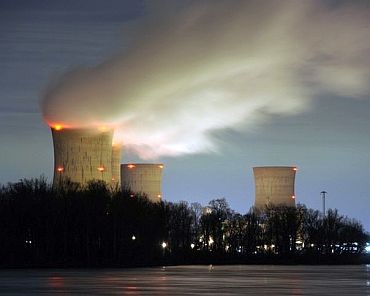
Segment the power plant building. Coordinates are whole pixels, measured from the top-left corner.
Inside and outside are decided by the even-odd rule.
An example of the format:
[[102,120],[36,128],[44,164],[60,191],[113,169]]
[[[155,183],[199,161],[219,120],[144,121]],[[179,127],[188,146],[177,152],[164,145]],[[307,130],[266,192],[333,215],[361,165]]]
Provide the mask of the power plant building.
[[295,195],[294,191],[295,185],[295,176],[297,169],[296,167],[280,166],[268,166],[264,167],[254,167],[253,169],[255,184],[255,208],[262,208],[267,205],[271,204],[276,205],[295,206]]
[[129,164],[121,164],[121,185],[123,189],[129,189],[134,192],[139,193],[143,193],[147,195],[150,201],[155,202],[161,201],[162,195],[161,188],[162,178],[163,164],[143,164],[131,163]]
[[53,184],[56,185],[67,179],[85,186],[91,180],[100,180],[104,181],[108,184],[116,184],[119,179],[120,147],[112,147],[113,134],[113,130],[102,131],[98,131],[94,129],[73,129],[63,128],[57,126],[51,128],[52,132],[54,148],[54,175]]

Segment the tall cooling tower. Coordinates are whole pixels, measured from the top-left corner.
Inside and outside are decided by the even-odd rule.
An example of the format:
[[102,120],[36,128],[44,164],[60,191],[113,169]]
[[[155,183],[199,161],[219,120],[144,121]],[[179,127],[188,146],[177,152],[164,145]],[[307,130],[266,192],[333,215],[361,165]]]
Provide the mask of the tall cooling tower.
[[118,186],[119,188],[121,183],[120,172],[120,165],[122,146],[119,144],[113,144],[112,149],[112,159],[111,163],[112,175],[111,182],[113,186],[114,187]]
[[161,188],[163,164],[121,164],[121,184],[122,188],[129,188],[132,192],[145,193],[152,202],[156,202],[160,201],[162,197]]
[[295,176],[297,169],[296,167],[291,167],[276,166],[272,167],[254,167],[253,170],[255,182],[255,207],[262,208],[266,205],[272,204],[274,205],[278,205],[295,206],[295,195],[294,190],[295,180]]
[[60,184],[62,180],[67,179],[85,185],[88,181],[95,180],[103,180],[108,184],[112,184],[112,167],[116,170],[118,169],[112,165],[112,153],[118,163],[114,166],[119,166],[119,158],[112,148],[112,142],[113,132],[112,130],[101,132],[95,130],[85,129],[69,129],[51,128],[52,132],[54,147],[54,185]]

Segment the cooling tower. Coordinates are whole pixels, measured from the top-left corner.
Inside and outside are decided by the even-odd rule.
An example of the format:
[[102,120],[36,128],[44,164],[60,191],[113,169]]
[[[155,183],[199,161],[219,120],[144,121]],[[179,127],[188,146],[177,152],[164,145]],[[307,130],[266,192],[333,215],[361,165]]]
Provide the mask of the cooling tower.
[[118,144],[113,144],[112,149],[112,155],[111,164],[112,174],[111,183],[114,187],[118,186],[119,188],[121,183],[120,172],[120,164],[121,156],[122,146]]
[[297,169],[296,167],[273,166],[275,167],[254,167],[253,170],[255,182],[255,207],[262,208],[266,205],[272,204],[274,205],[278,205],[295,206],[295,194],[294,192],[295,176]]
[[[52,132],[54,147],[54,185],[60,184],[62,180],[67,179],[80,184],[85,185],[88,181],[95,180],[102,180],[109,184],[112,182],[112,167],[117,176],[117,167],[119,167],[119,157],[112,147],[113,130],[101,132],[95,130],[85,129],[71,129],[51,128]],[[114,159],[118,161],[116,165],[112,165],[112,153]]]
[[134,192],[141,193],[145,193],[152,202],[156,202],[160,201],[162,196],[161,189],[162,176],[163,164],[121,164],[121,184],[123,188],[128,188]]

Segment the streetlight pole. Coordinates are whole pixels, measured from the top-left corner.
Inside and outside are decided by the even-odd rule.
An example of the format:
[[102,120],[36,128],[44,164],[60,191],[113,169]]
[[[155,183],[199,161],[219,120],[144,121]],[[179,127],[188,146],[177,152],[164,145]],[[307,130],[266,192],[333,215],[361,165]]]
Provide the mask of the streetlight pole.
[[162,255],[164,259],[165,257],[165,250],[167,246],[167,243],[163,241],[161,244],[163,251],[163,255]]
[[323,202],[323,216],[325,217],[326,212],[325,207],[325,200],[327,192],[326,191],[322,191],[321,193]]

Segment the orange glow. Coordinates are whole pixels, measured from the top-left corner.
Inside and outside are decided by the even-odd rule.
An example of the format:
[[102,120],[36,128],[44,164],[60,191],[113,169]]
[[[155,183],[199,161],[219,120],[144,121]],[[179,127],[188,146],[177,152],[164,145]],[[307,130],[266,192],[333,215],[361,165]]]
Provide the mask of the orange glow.
[[48,283],[51,287],[56,288],[63,288],[64,286],[64,278],[62,277],[57,276],[53,276],[48,278]]
[[98,171],[102,172],[106,170],[105,169],[104,167],[98,167]]
[[57,123],[54,127],[55,130],[58,131],[62,130],[63,126],[62,128],[62,125],[58,124]]
[[164,166],[162,165],[157,166],[162,169],[163,169]]
[[103,126],[102,126],[98,128],[100,132],[101,131],[106,131],[107,129],[107,127]]
[[161,195],[159,194],[156,196],[159,198],[161,198]]
[[131,164],[130,164],[126,166],[130,169],[135,168],[135,165]]
[[295,199],[295,195],[291,195],[293,196],[290,198]]
[[62,167],[58,167],[57,170],[59,172],[63,172],[64,170],[64,168]]
[[296,167],[294,167],[293,170],[296,171],[299,169]]

